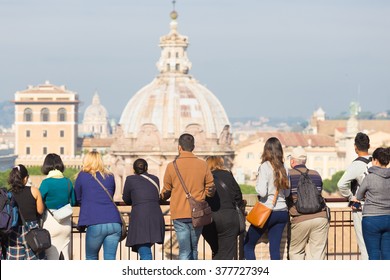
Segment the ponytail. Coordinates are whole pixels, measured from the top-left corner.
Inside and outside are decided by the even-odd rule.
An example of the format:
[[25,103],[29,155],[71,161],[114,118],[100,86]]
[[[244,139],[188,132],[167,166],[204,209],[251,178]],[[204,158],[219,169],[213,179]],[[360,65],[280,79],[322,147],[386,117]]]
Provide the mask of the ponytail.
[[29,176],[28,171],[24,165],[20,164],[12,168],[12,170],[10,172],[8,179],[8,183],[11,188],[11,191],[14,192],[18,192],[23,188],[25,184],[24,183],[25,178]]

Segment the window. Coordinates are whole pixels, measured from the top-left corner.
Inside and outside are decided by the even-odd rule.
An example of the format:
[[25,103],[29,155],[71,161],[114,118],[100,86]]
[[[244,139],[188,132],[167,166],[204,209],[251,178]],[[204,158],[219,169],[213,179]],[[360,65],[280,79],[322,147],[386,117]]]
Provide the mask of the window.
[[47,147],[43,147],[43,154],[46,155],[47,153]]
[[246,156],[247,159],[254,159],[254,154],[252,152],[248,152]]
[[62,137],[63,139],[64,135],[64,130],[61,130],[60,133],[60,137]]
[[43,130],[43,137],[46,138],[48,133],[47,134],[47,130]]
[[58,111],[57,116],[57,120],[60,122],[65,122],[66,120],[66,109],[64,108],[60,108]]
[[30,147],[26,147],[26,154],[29,155],[30,155]]
[[64,147],[60,147],[60,154],[63,155],[64,153]]
[[26,130],[26,137],[29,138],[31,134],[30,130]]
[[32,120],[32,110],[30,108],[26,108],[24,111],[23,120],[27,122],[31,122]]
[[180,65],[178,64],[175,65],[175,70],[178,71],[180,70]]
[[47,108],[43,108],[41,111],[41,121],[44,122],[48,122],[49,120],[49,109]]

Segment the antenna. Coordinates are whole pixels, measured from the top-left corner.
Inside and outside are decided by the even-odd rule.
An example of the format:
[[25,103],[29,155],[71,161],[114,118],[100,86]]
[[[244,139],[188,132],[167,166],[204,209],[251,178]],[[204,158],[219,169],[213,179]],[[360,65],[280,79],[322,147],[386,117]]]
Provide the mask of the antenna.
[[173,11],[175,11],[175,7],[176,1],[174,0],[172,2],[173,7]]

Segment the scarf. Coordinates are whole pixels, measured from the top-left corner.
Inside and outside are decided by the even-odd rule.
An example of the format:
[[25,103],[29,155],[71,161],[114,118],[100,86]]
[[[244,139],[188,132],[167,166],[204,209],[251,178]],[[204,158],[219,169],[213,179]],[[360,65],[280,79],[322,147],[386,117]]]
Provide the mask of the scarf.
[[62,172],[58,170],[53,170],[49,171],[49,172],[47,176],[47,178],[62,178],[64,177]]

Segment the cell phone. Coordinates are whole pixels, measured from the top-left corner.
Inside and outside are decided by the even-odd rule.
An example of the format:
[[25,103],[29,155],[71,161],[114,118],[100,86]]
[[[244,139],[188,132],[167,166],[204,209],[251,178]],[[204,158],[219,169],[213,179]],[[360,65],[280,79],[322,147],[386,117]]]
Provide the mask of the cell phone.
[[355,207],[356,209],[360,209],[361,207],[361,203],[359,202],[353,202],[351,206]]

